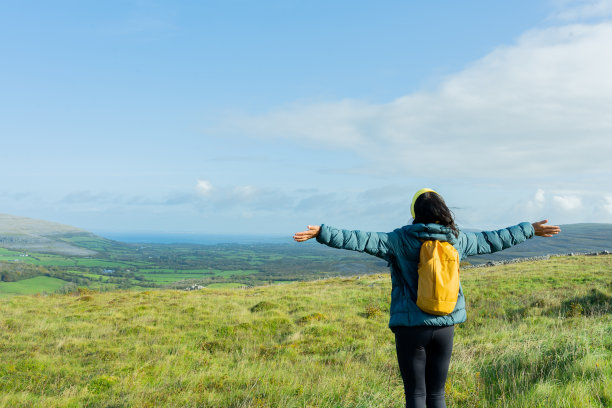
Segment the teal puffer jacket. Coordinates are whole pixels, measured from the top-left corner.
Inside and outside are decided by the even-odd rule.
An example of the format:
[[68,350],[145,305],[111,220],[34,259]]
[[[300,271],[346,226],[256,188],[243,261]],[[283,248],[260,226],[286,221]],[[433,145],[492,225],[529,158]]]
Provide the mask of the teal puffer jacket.
[[451,314],[444,316],[434,316],[426,313],[416,306],[418,275],[417,270],[422,240],[436,240],[449,242],[456,248],[461,259],[471,255],[486,254],[502,250],[518,244],[534,236],[534,228],[530,223],[525,222],[514,226],[495,231],[485,231],[477,233],[461,231],[456,238],[451,229],[437,224],[418,224],[408,225],[388,233],[344,230],[322,225],[317,241],[331,247],[364,252],[386,260],[389,264],[391,271],[392,288],[389,327],[408,326],[446,326],[461,323],[466,320],[465,301],[461,285],[456,307]]

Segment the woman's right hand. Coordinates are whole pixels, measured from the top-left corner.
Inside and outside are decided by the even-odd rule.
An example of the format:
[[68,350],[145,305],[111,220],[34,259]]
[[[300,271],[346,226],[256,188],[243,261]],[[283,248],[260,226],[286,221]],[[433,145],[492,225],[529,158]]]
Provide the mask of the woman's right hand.
[[536,236],[549,237],[558,234],[562,229],[558,226],[549,225],[545,225],[549,220],[541,220],[543,221],[536,222],[532,224]]
[[318,236],[320,232],[321,227],[320,226],[316,226],[308,225],[308,230],[300,232],[295,233],[293,237],[294,240],[298,242],[302,242]]

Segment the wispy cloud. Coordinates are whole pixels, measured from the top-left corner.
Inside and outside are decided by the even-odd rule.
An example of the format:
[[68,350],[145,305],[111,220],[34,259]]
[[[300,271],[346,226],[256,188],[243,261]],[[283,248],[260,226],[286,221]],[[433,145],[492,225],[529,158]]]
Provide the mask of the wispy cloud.
[[109,203],[117,201],[117,195],[113,194],[113,195],[106,193],[93,193],[90,191],[86,191],[78,191],[72,192],[63,197],[60,201],[60,203],[65,204],[95,203],[99,204],[102,203]]
[[462,71],[450,76],[435,91],[410,94],[385,104],[375,104],[354,100],[348,100],[282,108],[264,115],[235,117],[224,125],[226,130],[263,138],[290,139],[313,148],[322,147],[352,151],[366,159],[373,173],[411,174],[416,176],[457,177],[479,175],[494,177],[527,179],[535,176],[556,176],[578,172],[611,172],[609,154],[612,149],[612,117],[609,113],[612,99],[612,53],[605,52],[612,42],[612,22],[594,24],[574,24],[529,31],[519,38],[515,44],[500,47]]
[[257,190],[255,187],[248,185],[244,186],[236,186],[233,191],[233,192],[237,197],[241,197],[243,199],[249,199],[253,197],[257,194]]
[[18,192],[14,193],[0,192],[0,199],[5,199],[15,201],[33,200],[37,198],[37,194],[36,194],[32,192]]
[[604,197],[604,201],[605,200],[603,205],[602,206],[608,213],[608,214],[612,215],[612,196],[608,196]]
[[136,195],[105,192],[95,193],[85,190],[68,193],[56,202],[61,205],[71,206],[92,205],[96,205],[100,209],[111,207],[125,206],[136,207],[165,206],[172,206],[189,204],[194,202],[197,198],[195,193],[175,192],[169,193],[164,197],[157,197],[142,195]]
[[207,195],[211,193],[212,189],[212,184],[207,180],[203,180],[201,179],[197,181],[196,185],[196,189],[197,193],[203,195]]
[[553,203],[561,209],[565,211],[571,211],[579,209],[582,207],[582,201],[580,197],[573,195],[567,196],[553,196]]
[[258,213],[271,213],[290,208],[294,205],[295,198],[278,189],[266,188],[249,185],[219,186],[214,186],[209,180],[198,180],[195,189],[197,194],[194,195],[191,204],[201,212],[229,213],[234,212],[238,209],[241,210],[243,215],[247,214],[251,217]]
[[559,9],[551,18],[563,21],[571,21],[598,18],[604,18],[612,16],[612,0],[558,0],[556,2]]
[[612,222],[612,196],[603,196],[596,192],[576,192],[554,191],[545,192],[543,189],[538,189],[532,197],[526,200],[522,200],[518,201],[511,212],[518,217],[532,219],[547,218],[554,221],[563,220],[563,223],[590,222]]

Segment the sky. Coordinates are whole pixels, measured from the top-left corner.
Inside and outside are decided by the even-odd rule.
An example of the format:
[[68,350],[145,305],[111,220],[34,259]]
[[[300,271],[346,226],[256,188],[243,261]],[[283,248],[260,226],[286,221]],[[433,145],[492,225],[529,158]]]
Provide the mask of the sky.
[[185,0],[29,1],[0,1],[0,213],[55,221],[103,234],[113,232],[284,235],[321,223],[349,229],[388,231],[411,222],[409,206],[414,192],[423,187],[433,188],[444,197],[462,228],[490,229],[548,218],[552,224],[612,221],[612,0],[414,1]]

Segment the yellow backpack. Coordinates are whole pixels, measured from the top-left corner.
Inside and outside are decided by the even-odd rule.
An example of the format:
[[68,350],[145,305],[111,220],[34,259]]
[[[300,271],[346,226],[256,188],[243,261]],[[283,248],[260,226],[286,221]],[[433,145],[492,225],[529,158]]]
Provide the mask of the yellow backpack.
[[436,240],[423,241],[420,251],[420,258],[418,268],[418,275],[417,306],[426,313],[443,316],[449,314],[454,310],[458,298],[459,288],[459,256],[457,251],[450,243]]

